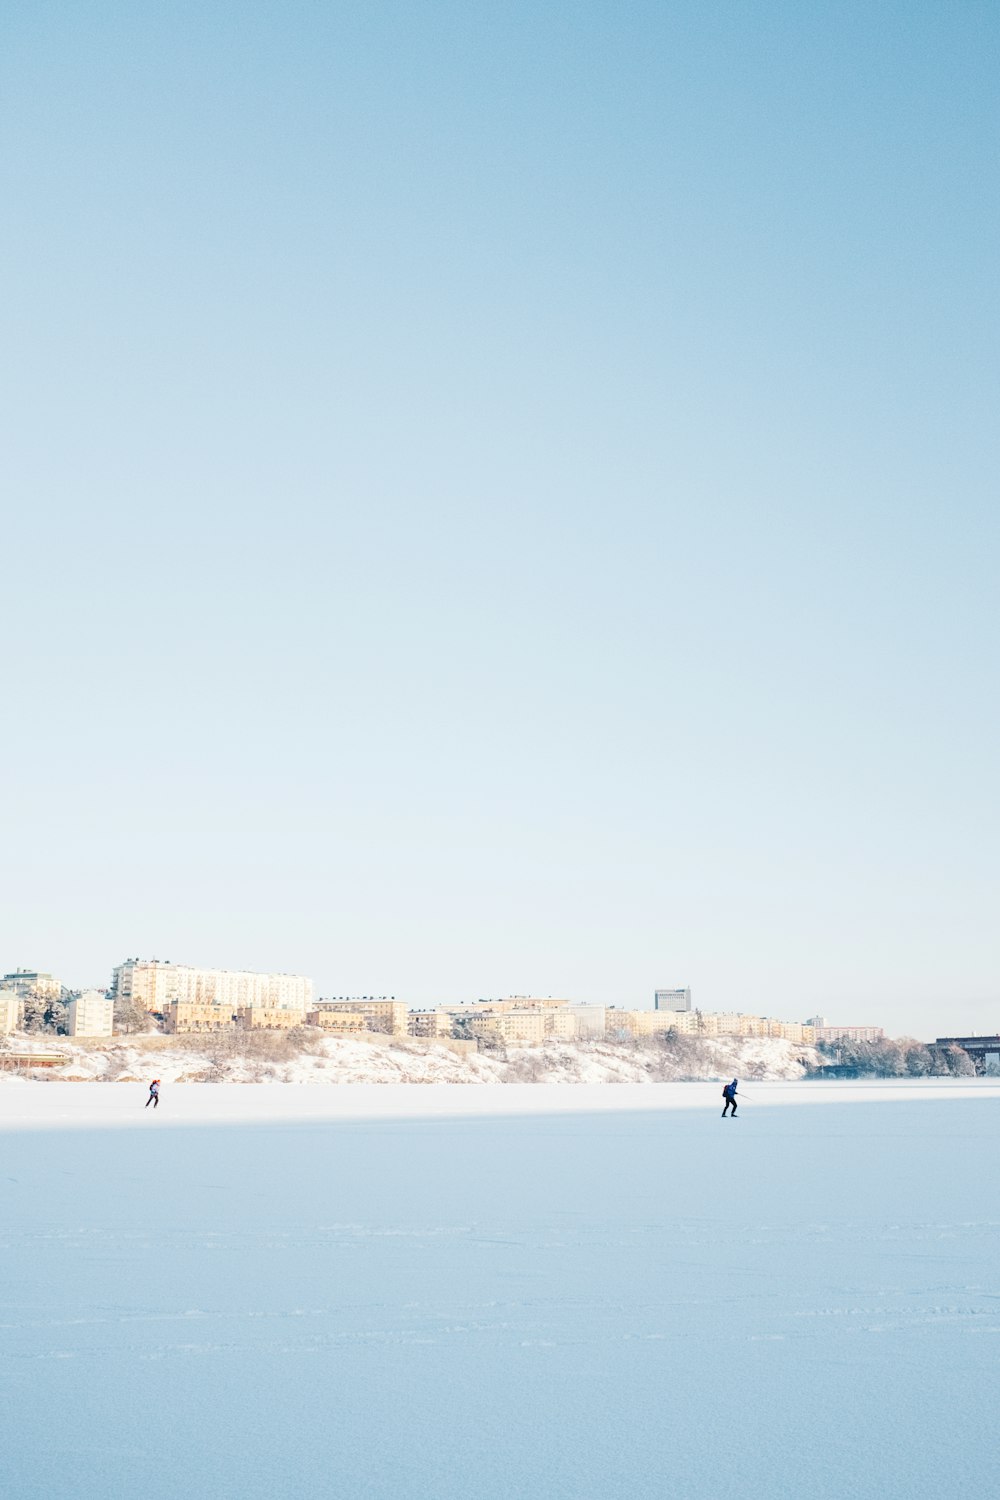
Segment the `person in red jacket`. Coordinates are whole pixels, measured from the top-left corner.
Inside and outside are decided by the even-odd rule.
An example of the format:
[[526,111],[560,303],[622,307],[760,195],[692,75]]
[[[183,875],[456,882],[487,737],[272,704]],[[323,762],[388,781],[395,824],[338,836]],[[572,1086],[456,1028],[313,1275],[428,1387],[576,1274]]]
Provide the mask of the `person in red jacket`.
[[160,1079],[154,1079],[149,1086],[149,1096],[144,1107],[148,1108],[151,1103],[154,1107],[158,1109],[160,1083]]

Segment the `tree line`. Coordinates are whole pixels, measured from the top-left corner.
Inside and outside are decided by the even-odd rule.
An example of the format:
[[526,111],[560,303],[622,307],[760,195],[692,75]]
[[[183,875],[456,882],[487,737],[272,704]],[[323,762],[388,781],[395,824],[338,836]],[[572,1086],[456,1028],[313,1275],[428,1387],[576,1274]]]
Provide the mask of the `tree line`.
[[976,1075],[971,1057],[960,1047],[953,1044],[942,1046],[927,1044],[908,1038],[867,1042],[848,1040],[820,1043],[816,1049],[820,1056],[818,1065],[809,1070],[809,1077],[967,1077]]

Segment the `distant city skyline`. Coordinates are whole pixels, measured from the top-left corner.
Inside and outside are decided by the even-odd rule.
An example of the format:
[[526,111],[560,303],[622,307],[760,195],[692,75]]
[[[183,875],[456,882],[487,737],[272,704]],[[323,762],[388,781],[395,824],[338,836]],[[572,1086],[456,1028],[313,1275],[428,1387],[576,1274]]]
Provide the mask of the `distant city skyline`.
[[[17,967],[0,977],[0,992],[58,994],[62,991],[104,993],[128,1000],[140,997],[146,1009],[162,1010],[175,1000],[230,1009],[251,1003],[296,1007],[304,1012],[313,1002],[314,984],[312,977],[289,971],[228,970],[219,966],[198,966],[175,960],[136,956],[114,965],[108,985],[79,985],[51,972]],[[616,1006],[633,1012],[646,1010],[671,1014],[687,1032],[696,1014],[751,1010],[735,1001],[706,1007],[695,1004],[690,986],[654,989],[650,1003],[628,997],[564,997],[558,1003],[600,1008]],[[832,1025],[825,1015],[800,1013],[793,1018],[829,1036],[854,1035],[856,1040],[883,1034],[884,1028],[875,1015],[837,1015]],[[368,990],[361,994],[332,996],[316,990],[316,1002],[328,1006],[340,1001],[352,1006],[360,1002],[397,1003],[400,1010],[420,1011],[428,1001]],[[435,1004],[462,1008],[474,1002],[472,994],[442,998],[439,992]],[[509,1005],[520,996],[540,993],[529,988],[491,999]],[[474,1001],[487,1004],[491,998],[480,991]],[[762,1016],[781,1019],[766,1008],[759,1011]],[[786,1021],[793,1019],[791,1010],[781,1014]]]
[[983,7],[646,4],[376,7],[205,3],[197,8],[8,7],[0,50],[5,316],[0,953],[93,986],[124,953],[167,953],[204,966],[312,974],[319,992],[384,991],[420,1005],[524,990],[646,1006],[657,982],[691,983],[700,1006],[872,1022],[916,1036],[998,1024],[998,567],[997,57],[1000,11]]

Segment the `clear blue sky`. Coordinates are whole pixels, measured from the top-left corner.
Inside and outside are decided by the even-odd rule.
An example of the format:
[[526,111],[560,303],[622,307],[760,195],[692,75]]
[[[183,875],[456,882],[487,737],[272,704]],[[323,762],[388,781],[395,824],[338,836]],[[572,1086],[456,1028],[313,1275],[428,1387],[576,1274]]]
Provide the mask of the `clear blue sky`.
[[648,1004],[655,984],[691,984],[698,1004],[878,1023],[919,1034],[999,1025],[997,752],[998,12],[994,4],[606,3],[62,3],[10,0],[2,20],[3,566],[0,960],[101,984],[125,955],[312,973],[323,993],[388,992],[416,1003],[519,991]]

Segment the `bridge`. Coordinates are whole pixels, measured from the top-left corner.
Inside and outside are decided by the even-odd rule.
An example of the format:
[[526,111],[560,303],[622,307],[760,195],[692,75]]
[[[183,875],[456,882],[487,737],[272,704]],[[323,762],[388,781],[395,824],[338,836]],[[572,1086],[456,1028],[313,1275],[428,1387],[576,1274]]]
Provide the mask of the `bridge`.
[[987,1035],[985,1036],[955,1037],[936,1038],[936,1045],[940,1047],[957,1046],[963,1049],[972,1059],[977,1075],[985,1073],[989,1067],[1000,1067],[1000,1035]]

